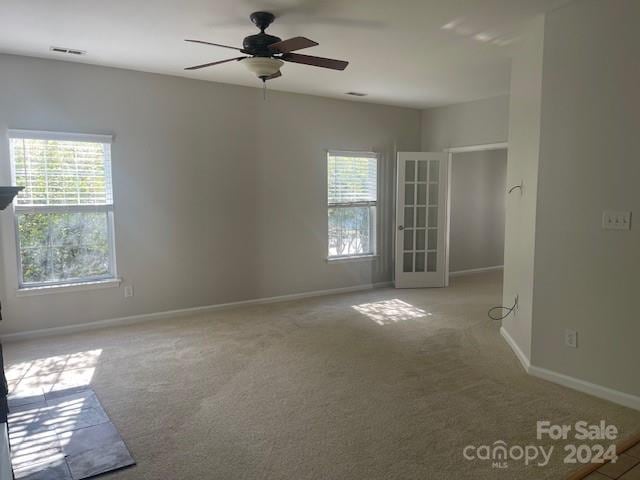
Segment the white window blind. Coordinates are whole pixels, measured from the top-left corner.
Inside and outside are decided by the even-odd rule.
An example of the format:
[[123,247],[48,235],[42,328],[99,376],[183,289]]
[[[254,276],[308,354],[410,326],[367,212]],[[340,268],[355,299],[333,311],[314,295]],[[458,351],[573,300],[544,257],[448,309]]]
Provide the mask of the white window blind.
[[51,139],[11,138],[10,144],[16,184],[26,187],[16,199],[16,206],[89,205],[111,205],[113,201],[111,182],[110,145],[105,143]]
[[328,205],[372,205],[377,201],[377,158],[376,154],[360,153],[336,153],[330,152],[328,156]]
[[10,130],[9,135],[13,178],[16,185],[25,187],[14,200],[19,279],[20,287],[46,286],[114,278],[116,274],[114,250],[113,201],[111,170],[111,137],[102,135],[66,134],[51,132],[35,132]]

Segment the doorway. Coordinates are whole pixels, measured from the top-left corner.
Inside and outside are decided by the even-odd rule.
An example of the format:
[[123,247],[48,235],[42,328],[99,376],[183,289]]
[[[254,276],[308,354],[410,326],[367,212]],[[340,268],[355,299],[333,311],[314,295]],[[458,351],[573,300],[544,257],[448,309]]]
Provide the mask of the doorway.
[[481,145],[448,149],[449,159],[447,224],[446,272],[448,285],[449,277],[493,270],[502,270],[504,262],[504,237],[507,153],[508,144]]

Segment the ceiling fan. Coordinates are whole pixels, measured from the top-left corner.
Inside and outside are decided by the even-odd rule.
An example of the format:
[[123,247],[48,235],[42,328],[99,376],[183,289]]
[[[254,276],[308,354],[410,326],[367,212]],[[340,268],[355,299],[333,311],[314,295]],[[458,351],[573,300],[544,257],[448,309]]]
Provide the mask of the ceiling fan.
[[241,61],[253,73],[264,82],[282,76],[280,69],[285,62],[297,63],[336,70],[343,70],[349,65],[347,61],[338,60],[314,56],[304,55],[292,52],[319,45],[318,43],[304,37],[295,37],[285,40],[264,32],[275,19],[275,15],[269,12],[255,12],[250,15],[251,21],[260,29],[260,33],[248,36],[243,41],[243,47],[239,48],[205,41],[186,39],[187,42],[197,43],[216,46],[240,51],[244,56],[189,67],[184,70],[196,70],[233,61]]

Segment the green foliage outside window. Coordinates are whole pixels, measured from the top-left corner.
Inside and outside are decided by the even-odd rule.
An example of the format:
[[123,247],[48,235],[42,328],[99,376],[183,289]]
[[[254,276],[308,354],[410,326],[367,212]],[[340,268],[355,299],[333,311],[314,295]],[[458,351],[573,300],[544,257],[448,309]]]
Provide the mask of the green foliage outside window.
[[22,213],[18,215],[21,263],[24,283],[37,283],[93,277],[109,276],[109,248],[107,220],[107,212],[83,212],[81,213]]

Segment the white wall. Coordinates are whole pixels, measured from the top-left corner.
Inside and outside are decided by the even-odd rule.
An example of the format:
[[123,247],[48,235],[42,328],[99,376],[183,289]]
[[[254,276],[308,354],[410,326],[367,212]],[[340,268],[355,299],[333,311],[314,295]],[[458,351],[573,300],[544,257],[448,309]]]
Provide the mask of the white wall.
[[534,261],[537,189],[540,136],[540,120],[542,89],[542,66],[544,31],[544,17],[539,17],[529,24],[516,47],[512,63],[509,122],[509,147],[507,167],[507,189],[523,182],[522,194],[517,190],[507,196],[506,205],[503,298],[503,306],[513,306],[515,296],[519,296],[518,309],[503,321],[503,327],[528,361],[531,355],[531,335],[533,315]]
[[508,135],[509,111],[509,96],[500,96],[481,100],[423,110],[422,115],[422,151],[441,151],[446,148],[464,146],[506,142]]
[[[508,114],[481,114],[486,108],[465,104],[423,111],[422,149],[438,151],[446,147],[505,141],[500,132],[507,132],[500,118],[508,118],[509,148],[507,167],[507,187],[524,182],[524,192],[507,195],[506,213],[503,305],[511,305],[515,296],[519,295],[519,309],[503,321],[503,327],[524,364],[532,363],[531,373],[629,405],[640,405],[640,376],[637,371],[640,324],[636,299],[640,285],[640,230],[635,223],[629,232],[601,231],[601,216],[604,209],[640,212],[640,162],[640,137],[637,131],[640,124],[640,65],[638,59],[640,3],[635,1],[577,0],[529,23],[513,52],[511,87]],[[564,347],[564,332],[566,328],[578,330],[578,349]]]
[[518,294],[520,307],[513,316],[502,322],[506,332],[513,338],[526,361],[530,360],[533,299],[533,281],[538,163],[539,156],[542,83],[542,65],[544,30],[544,17],[539,17],[530,22],[526,27],[518,44],[513,47],[513,51],[510,95],[472,102],[424,110],[422,114],[422,149],[428,151],[440,151],[448,147],[509,142],[506,181],[507,188],[525,181],[524,195],[517,192],[506,197],[505,220],[503,304],[510,306]]
[[[269,91],[266,102],[260,90],[108,68],[5,55],[0,55],[0,164],[5,182],[8,176],[7,128],[15,128],[115,134],[112,152],[118,270],[125,282],[134,284],[135,297],[124,300],[122,288],[116,288],[18,298],[13,227],[10,211],[0,214],[0,223],[4,270],[0,277],[4,321],[0,325],[1,333],[11,333],[144,313],[391,280],[392,265],[390,228],[393,202],[393,175],[395,151],[420,149],[420,111]],[[323,148],[376,150],[384,155],[381,177],[381,255],[379,261],[332,264],[326,263],[326,178]]]
[[[640,222],[635,222],[631,231],[602,231],[601,212],[606,209],[629,211],[640,216],[640,64],[638,60],[640,4],[637,0],[582,0],[548,14],[545,31],[541,150],[536,237],[534,316],[532,362],[539,366],[640,397],[639,351],[640,329],[640,309],[637,302],[640,289]],[[579,348],[573,349],[564,346],[564,328],[577,329]]]
[[505,185],[506,177],[507,151],[503,149],[486,151],[458,153],[452,156],[451,181],[450,271],[454,272],[502,265],[504,260]]

